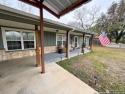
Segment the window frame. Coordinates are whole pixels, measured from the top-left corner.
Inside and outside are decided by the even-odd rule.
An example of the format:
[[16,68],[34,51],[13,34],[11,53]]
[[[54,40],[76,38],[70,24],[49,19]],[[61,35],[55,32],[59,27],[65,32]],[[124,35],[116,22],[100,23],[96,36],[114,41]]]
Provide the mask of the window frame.
[[[63,36],[65,35],[66,37],[66,34],[57,34],[56,33],[56,46],[59,46],[57,45],[58,43],[57,42],[60,41],[62,42],[62,45],[60,46],[64,46],[63,42],[65,41],[66,42],[66,40],[64,40]],[[57,37],[60,35],[62,36],[62,40],[57,40]]]
[[[12,28],[1,27],[3,40],[3,43],[5,51],[13,51],[26,50],[36,49],[36,42],[35,31],[31,30],[18,29]],[[21,49],[8,50],[7,42],[8,40],[6,38],[6,33],[5,35],[6,30],[9,30],[16,31],[20,32],[21,36],[21,41],[20,39],[21,43]],[[24,41],[26,40],[23,40],[23,32],[32,32],[34,35],[34,48],[28,48],[24,49]],[[17,41],[19,41],[18,39]],[[15,39],[15,41],[16,41],[16,40]],[[29,39],[29,41],[30,41],[30,40]],[[33,41],[33,40],[32,39],[32,41]]]

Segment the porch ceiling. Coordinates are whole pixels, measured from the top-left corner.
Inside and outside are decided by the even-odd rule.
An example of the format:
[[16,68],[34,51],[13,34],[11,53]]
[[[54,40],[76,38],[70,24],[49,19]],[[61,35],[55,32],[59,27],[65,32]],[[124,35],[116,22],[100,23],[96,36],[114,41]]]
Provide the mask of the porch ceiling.
[[[12,21],[24,23],[34,25],[40,25],[39,16],[34,15],[20,11],[15,9],[11,8],[1,5],[0,6],[0,19],[2,19]],[[54,21],[44,18],[44,27],[50,27],[51,28],[52,27],[57,29],[68,30],[72,30],[72,27],[65,25],[65,24]]]
[[58,18],[59,18],[64,15],[70,12],[76,8],[82,5],[83,4],[87,3],[88,2],[92,0],[18,0],[23,2],[31,5],[38,8],[42,7],[49,12]]
[[[3,20],[16,22],[20,22],[20,24],[23,23],[33,25],[40,25],[39,16],[38,16],[31,14],[21,11],[8,7],[1,5],[0,6],[0,18],[1,22]],[[69,30],[73,30],[73,27],[69,26],[65,24],[61,23],[48,19],[44,18],[44,22],[42,23],[44,23],[44,27],[53,28],[57,30],[65,30],[65,31]],[[90,35],[94,34],[90,32],[86,32],[83,30],[77,29],[76,28],[74,32],[78,33],[82,33],[80,34],[85,33]]]
[[[35,26],[31,24],[22,23],[8,20],[0,19],[0,27],[4,27],[13,28],[22,29],[31,30],[35,31]],[[44,31],[55,32],[58,30],[60,34],[61,33],[66,33],[66,31],[67,29],[59,26],[55,26],[50,24],[46,24],[45,22],[44,27]],[[40,30],[40,27],[37,29]]]

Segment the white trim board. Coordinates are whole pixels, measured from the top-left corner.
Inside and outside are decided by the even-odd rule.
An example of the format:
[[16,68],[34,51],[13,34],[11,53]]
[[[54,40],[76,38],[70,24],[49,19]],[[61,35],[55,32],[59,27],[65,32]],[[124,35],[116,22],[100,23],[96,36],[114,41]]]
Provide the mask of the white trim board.
[[[67,41],[63,39],[63,36],[65,35],[66,37],[66,34],[61,34],[57,33],[56,34],[56,46],[58,46],[57,43],[57,41],[62,41],[62,45],[60,46],[64,46],[63,43],[65,41]],[[62,36],[62,40],[57,40],[57,36],[60,35]]]
[[[35,31],[29,30],[19,29],[11,28],[1,27],[2,35],[4,47],[5,51],[12,51],[25,50],[36,49],[36,42]],[[21,38],[20,42],[21,40],[21,44],[22,48],[21,46],[22,49],[10,50],[8,50],[6,37],[5,32],[7,30],[12,30],[19,31],[21,34]],[[24,49],[23,38],[22,33],[24,32],[33,32],[34,34],[34,48],[30,48]],[[26,41],[25,39],[24,41]]]

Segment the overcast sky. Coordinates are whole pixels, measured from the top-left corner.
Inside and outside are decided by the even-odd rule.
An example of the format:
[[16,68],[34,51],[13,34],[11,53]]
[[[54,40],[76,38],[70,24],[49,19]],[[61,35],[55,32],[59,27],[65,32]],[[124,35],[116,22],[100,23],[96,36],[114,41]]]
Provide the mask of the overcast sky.
[[[102,12],[106,12],[108,8],[112,3],[113,2],[117,2],[121,0],[92,0],[92,1],[82,6],[85,6],[87,8],[92,8],[90,7],[95,6],[100,7],[100,11]],[[59,22],[67,24],[68,22],[73,21],[73,19],[74,11],[71,12],[65,15],[59,19],[58,19],[46,11],[44,9],[44,17],[52,20],[59,21]],[[39,10],[35,8],[32,10],[34,11],[33,14],[38,15],[39,15]],[[16,5],[17,4],[17,0],[10,0],[12,1],[12,3]],[[11,1],[9,0],[7,0],[9,1]]]
[[[95,6],[100,7],[100,11],[102,12],[106,12],[108,8],[112,3],[113,2],[117,2],[121,0],[92,0],[92,1],[86,4],[87,5],[82,5],[88,8],[92,8],[90,7]],[[44,17],[47,18],[57,21],[64,23],[67,23],[73,20],[74,11],[73,11],[68,14],[67,14],[59,19],[58,19],[55,17],[49,14],[48,12],[44,11]],[[82,6],[81,5],[81,7],[82,7]]]

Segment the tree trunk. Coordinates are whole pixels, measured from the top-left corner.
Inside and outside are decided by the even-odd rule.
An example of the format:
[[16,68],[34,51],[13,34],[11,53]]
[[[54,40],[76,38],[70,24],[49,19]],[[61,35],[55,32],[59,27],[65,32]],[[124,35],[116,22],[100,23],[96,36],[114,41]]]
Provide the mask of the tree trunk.
[[117,37],[115,43],[118,44],[119,40]]
[[118,43],[119,43],[119,42],[121,38],[124,34],[122,30],[118,36],[118,31],[116,34],[117,38],[116,36],[116,41],[114,42]]

